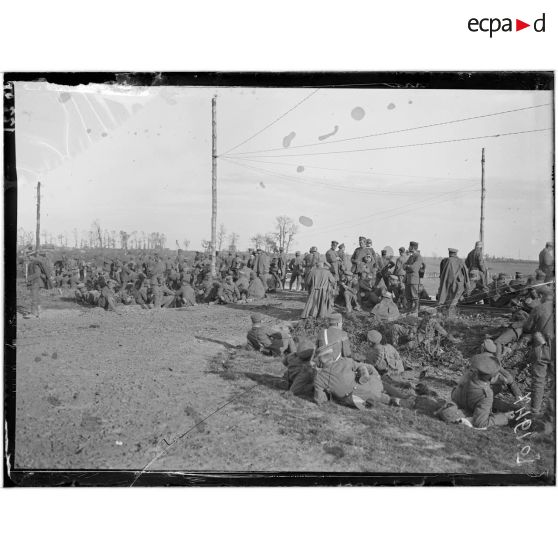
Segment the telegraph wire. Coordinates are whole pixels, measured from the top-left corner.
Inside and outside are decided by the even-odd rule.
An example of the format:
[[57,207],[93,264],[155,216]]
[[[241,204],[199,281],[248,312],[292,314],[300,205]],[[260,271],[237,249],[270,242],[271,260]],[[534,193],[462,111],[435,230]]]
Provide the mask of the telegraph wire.
[[[313,169],[326,170],[338,172],[344,172],[352,174],[359,174],[370,177],[373,176],[389,176],[421,179],[428,180],[433,180],[466,181],[477,180],[477,178],[447,177],[438,177],[418,175],[414,175],[391,173],[384,173],[368,171],[361,171],[338,167],[326,167],[311,165],[304,165],[304,169]],[[261,159],[242,158],[242,160],[254,163],[264,163],[285,166],[292,168],[297,166],[295,163],[275,161],[268,161]],[[225,156],[224,160],[231,158],[231,156]]]
[[231,148],[229,150],[218,155],[218,157],[224,156],[232,151],[245,144],[272,126],[307,100],[318,92],[321,89],[316,89],[305,97],[284,113],[282,114],[270,123],[261,129],[257,132],[238,144]]
[[[274,158],[313,156],[349,153],[375,151],[414,147],[443,144],[494,138],[540,132],[551,131],[553,128],[543,128],[541,129],[536,129],[494,134],[462,138],[457,138],[445,140],[438,140],[430,142],[425,142],[388,146],[354,149],[349,150],[331,151],[307,153],[272,155],[267,155],[264,157]],[[236,156],[237,159],[242,160],[243,157]],[[252,157],[256,158],[260,156],[255,155]]]
[[[310,186],[326,188],[337,190],[373,195],[382,194],[388,194],[401,196],[408,195],[430,193],[439,194],[443,192],[429,192],[414,190],[404,190],[382,189],[384,190],[362,188],[349,186],[345,186],[327,181],[323,181],[293,176],[246,164],[240,163],[235,160],[223,159],[228,162],[244,168],[262,173],[285,180],[301,184],[306,184]],[[477,179],[467,179],[472,182]]]
[[[552,105],[549,103],[542,103],[544,104],[535,105],[480,115],[451,120],[442,122],[426,124],[418,126],[364,135],[360,136],[356,136],[334,140],[304,144],[290,147],[289,149],[295,149],[307,147],[338,143],[394,134],[435,127],[458,123],[507,114],[539,108]],[[269,149],[235,153],[238,155],[253,154],[280,151],[285,148],[271,148]]]

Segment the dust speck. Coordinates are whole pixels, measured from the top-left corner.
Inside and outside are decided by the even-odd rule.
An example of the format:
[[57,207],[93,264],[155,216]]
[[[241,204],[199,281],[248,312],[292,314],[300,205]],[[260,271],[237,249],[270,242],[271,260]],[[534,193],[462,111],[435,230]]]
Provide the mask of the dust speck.
[[351,112],[351,116],[353,119],[358,121],[363,119],[365,116],[365,112],[363,108],[359,106],[353,108]]
[[283,138],[282,143],[283,147],[286,148],[290,147],[291,144],[296,135],[296,134],[294,131],[292,132]]

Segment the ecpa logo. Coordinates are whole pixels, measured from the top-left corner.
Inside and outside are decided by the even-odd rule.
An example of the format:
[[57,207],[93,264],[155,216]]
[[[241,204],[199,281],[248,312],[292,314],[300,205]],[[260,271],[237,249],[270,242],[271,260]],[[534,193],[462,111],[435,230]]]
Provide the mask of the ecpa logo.
[[[471,18],[468,22],[468,29],[472,32],[488,32],[491,39],[493,34],[499,32],[507,32],[520,31],[529,27],[532,25],[519,19],[515,19],[515,30],[513,27],[512,18],[484,18],[480,19],[476,18]],[[542,16],[534,21],[532,27],[535,32],[545,32],[545,12]]]

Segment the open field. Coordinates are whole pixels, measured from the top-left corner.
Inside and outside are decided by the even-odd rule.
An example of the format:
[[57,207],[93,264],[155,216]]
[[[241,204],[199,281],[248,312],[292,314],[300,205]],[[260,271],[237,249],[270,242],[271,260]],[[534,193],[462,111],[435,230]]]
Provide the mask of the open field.
[[[249,471],[343,471],[441,473],[554,473],[554,433],[535,432],[531,438],[532,449],[542,457],[533,465],[518,465],[515,458],[520,447],[511,426],[482,431],[451,425],[407,409],[379,406],[363,413],[331,403],[321,406],[286,393],[279,360],[240,349],[250,325],[249,314],[256,309],[264,315],[267,323],[277,324],[298,319],[305,298],[300,294],[283,293],[255,305],[199,306],[182,310],[143,311],[137,307],[119,307],[120,315],[74,305],[70,293],[43,292],[44,316],[39,320],[18,318],[17,355],[16,466],[20,468],[142,469],[147,466],[160,470]],[[455,321],[452,330],[463,339],[460,349],[465,357],[474,352],[485,333],[492,334],[504,323],[501,317],[466,316]],[[447,396],[460,371],[446,361],[426,368],[428,386]],[[345,327],[351,331],[365,323],[357,317]],[[419,367],[409,371],[408,381],[417,382]],[[25,308],[27,294],[20,288],[18,303]]]

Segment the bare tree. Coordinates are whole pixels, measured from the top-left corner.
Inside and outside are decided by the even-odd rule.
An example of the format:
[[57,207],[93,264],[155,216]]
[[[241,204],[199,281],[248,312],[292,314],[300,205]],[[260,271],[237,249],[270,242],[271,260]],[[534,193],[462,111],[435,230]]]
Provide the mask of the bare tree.
[[278,247],[276,237],[277,236],[273,233],[267,233],[264,238],[266,251],[270,252],[274,252],[277,251]]
[[265,235],[259,233],[250,239],[250,241],[254,246],[257,250],[258,248],[262,248],[266,245]]
[[229,245],[229,250],[234,251],[238,250],[237,249],[238,241],[239,240],[239,236],[237,233],[233,232],[229,235],[230,247]]
[[201,241],[201,246],[203,251],[207,253],[211,252],[212,245],[210,241],[204,239],[204,240]]
[[18,239],[17,241],[19,246],[26,246],[34,243],[34,236],[33,232],[26,231],[26,230],[20,227],[18,230]]
[[223,243],[225,239],[226,235],[226,231],[225,226],[221,224],[217,233],[217,250],[220,251],[222,250]]
[[187,250],[190,244],[190,240],[186,239],[183,240],[184,249]]
[[97,219],[95,220],[94,220],[91,226],[92,228],[93,234],[96,238],[98,242],[99,246],[99,248],[103,248],[103,232],[100,223],[98,219]]
[[289,249],[293,241],[295,236],[298,232],[298,225],[289,217],[285,215],[276,217],[276,231],[273,235],[279,248],[283,248],[285,252],[289,252]]
[[126,250],[128,249],[128,239],[130,238],[130,234],[125,231],[121,230],[120,232],[119,230],[120,239],[120,243],[121,249]]

